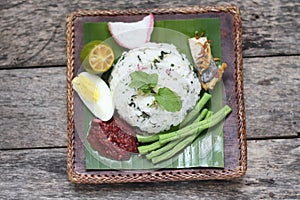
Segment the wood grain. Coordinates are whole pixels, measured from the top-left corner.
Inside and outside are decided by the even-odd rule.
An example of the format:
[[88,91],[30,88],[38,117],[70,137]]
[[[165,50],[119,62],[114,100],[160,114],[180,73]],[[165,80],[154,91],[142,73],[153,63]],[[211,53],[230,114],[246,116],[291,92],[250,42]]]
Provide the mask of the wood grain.
[[282,137],[289,136],[297,136],[300,132],[300,103],[299,99],[300,89],[300,65],[298,61],[299,56],[293,56],[289,57],[252,58],[244,60],[244,84],[246,121],[248,138]]
[[[300,102],[298,97],[300,92],[300,47],[300,0],[271,0],[227,1],[208,0],[204,1],[190,0],[158,0],[136,1],[124,0],[120,1],[88,0],[49,1],[45,0],[28,1],[22,0],[0,0],[0,139],[0,199],[134,199],[225,199],[300,199],[299,145],[300,139]],[[243,28],[244,79],[248,148],[248,170],[244,178],[224,181],[205,181],[103,185],[75,185],[68,181],[66,170],[66,126],[65,51],[65,17],[68,13],[80,9],[92,10],[99,9],[164,8],[199,5],[223,5],[231,4],[240,6]]]
[[242,16],[243,30],[243,44],[244,56],[248,57],[278,55],[298,55],[300,52],[300,34],[298,34],[300,27],[300,2],[297,0],[291,0],[287,2],[284,0],[277,1],[269,0],[268,1],[258,0],[244,1],[240,0],[220,2],[216,0],[208,0],[204,2],[194,0],[178,1],[161,0],[133,1],[127,0],[114,2],[101,0],[69,1],[54,0],[54,1],[41,0],[35,1],[24,1],[20,0],[14,1],[2,0],[0,3],[1,16],[0,14],[0,38],[1,42],[0,53],[0,68],[5,68],[33,66],[65,65],[65,16],[69,13],[76,10],[81,9],[93,10],[98,9],[115,9],[177,7],[199,5],[205,6],[210,5],[222,5],[231,3],[240,7]]
[[66,110],[65,68],[59,68],[22,69],[12,70],[0,70],[0,80],[1,84],[0,89],[0,119],[0,136],[1,140],[0,149],[7,148],[24,148],[37,147],[58,146],[67,145],[66,134],[67,127],[66,122],[67,117]]
[[[52,68],[20,69],[10,70],[0,70],[0,80],[1,84],[0,91],[0,115],[1,119],[0,124],[0,136],[2,141],[0,145],[0,149],[62,146],[66,146],[66,108],[65,67],[54,67]],[[251,58],[244,59],[244,72],[245,104],[247,132],[247,138],[290,137],[297,137],[300,131],[300,103],[296,94],[300,94],[300,81],[299,77],[300,71],[299,56],[291,56],[289,57]]]
[[210,199],[251,199],[300,199],[300,183],[299,179],[300,173],[298,169],[300,162],[299,156],[300,150],[299,145],[300,139],[285,139],[281,140],[270,140],[248,141],[248,155],[249,161],[247,173],[243,178],[223,181],[203,181],[181,182],[153,183],[144,183],[109,185],[76,185],[71,183],[67,180],[66,167],[66,156],[64,148],[41,149],[25,150],[12,150],[0,151],[0,199],[24,199],[28,198],[33,199],[51,198],[68,199],[130,199],[134,200],[143,197],[150,199],[157,199],[159,194],[159,199],[197,199],[201,198]]

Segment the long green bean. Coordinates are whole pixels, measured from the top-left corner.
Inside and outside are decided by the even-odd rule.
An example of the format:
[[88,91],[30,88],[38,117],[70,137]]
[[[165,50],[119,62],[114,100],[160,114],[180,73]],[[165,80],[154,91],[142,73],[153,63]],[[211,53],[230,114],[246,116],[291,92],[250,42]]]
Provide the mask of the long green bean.
[[195,139],[196,135],[196,134],[192,135],[191,135],[183,140],[182,140],[175,146],[169,151],[166,152],[162,154],[152,158],[151,160],[153,164],[156,164],[160,162],[168,159],[172,157],[182,150],[191,143]]
[[157,141],[148,145],[140,146],[138,148],[139,153],[142,154],[146,154],[163,146],[165,144],[160,143],[162,142]]
[[161,154],[170,150],[180,142],[179,140],[175,140],[156,150],[155,150],[148,154],[146,156],[147,159],[152,159],[152,158],[157,156]]
[[160,135],[159,136],[159,142],[163,144],[171,141],[186,137],[193,134],[195,132],[201,132],[204,130],[214,126],[220,122],[231,112],[231,108],[230,107],[226,105],[216,113],[206,119],[199,122],[194,123],[184,128],[186,130],[182,131],[183,129],[166,134]]
[[181,123],[180,126],[185,126],[191,122],[192,120],[196,118],[196,117],[200,112],[206,103],[210,100],[211,96],[210,94],[206,93],[204,93],[202,97],[200,99],[196,105],[193,109],[193,111],[192,109]]
[[159,139],[158,134],[153,134],[155,135],[146,136],[140,135],[136,135],[138,141],[142,143],[147,143],[157,141]]
[[[194,133],[190,135],[187,135],[183,140],[177,139],[169,143],[170,144],[175,143],[173,144],[177,144],[173,146],[173,147],[162,153],[154,156],[151,156],[151,159],[152,163],[156,164],[165,160],[169,159],[178,153],[189,145],[200,135],[202,131],[209,128],[210,127],[214,126],[220,122],[220,120],[224,119],[228,113],[229,114],[231,112],[231,108],[229,106],[225,106],[219,111],[224,111],[224,115],[222,115],[218,114],[222,117],[215,118],[213,122],[212,120],[213,116],[209,116],[212,115],[212,112],[208,112],[206,116],[205,120],[209,120],[202,128],[198,130],[196,129]],[[156,152],[160,150],[159,148]]]
[[[170,150],[180,142],[180,140],[175,140],[171,142],[170,142],[164,146],[158,149],[153,151],[150,153],[146,155],[147,159],[152,159],[152,158],[157,156],[165,152]],[[201,113],[197,119],[194,121],[200,121],[204,118],[210,117],[213,113],[212,111],[208,111],[207,109],[203,109]]]

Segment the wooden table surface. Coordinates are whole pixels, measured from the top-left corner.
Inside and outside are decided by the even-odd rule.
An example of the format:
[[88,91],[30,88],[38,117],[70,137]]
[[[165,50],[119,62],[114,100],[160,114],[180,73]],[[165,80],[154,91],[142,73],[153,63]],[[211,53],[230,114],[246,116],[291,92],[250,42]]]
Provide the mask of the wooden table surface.
[[243,28],[244,85],[248,151],[248,169],[246,175],[239,179],[219,181],[206,181],[122,184],[112,185],[76,185],[68,181],[66,170],[66,146],[67,142],[66,123],[66,104],[65,17],[68,13],[80,9],[114,9],[176,7],[199,5],[229,5],[215,0],[198,1],[194,0],[158,0],[136,1],[126,0],[113,2],[100,0],[68,1],[57,0],[15,1],[1,0],[0,5],[0,165],[0,199],[41,199],[45,198],[76,199],[166,199],[233,199],[300,199],[300,138],[300,32],[300,0],[256,0],[244,1],[240,0],[228,1],[240,8]]

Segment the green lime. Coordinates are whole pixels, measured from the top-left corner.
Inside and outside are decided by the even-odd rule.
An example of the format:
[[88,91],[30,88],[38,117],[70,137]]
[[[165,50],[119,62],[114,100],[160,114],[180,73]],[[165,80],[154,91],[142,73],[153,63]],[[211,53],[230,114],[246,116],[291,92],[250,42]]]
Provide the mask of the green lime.
[[114,55],[113,51],[111,47],[103,43],[94,47],[91,51],[89,55],[89,64],[94,73],[102,73],[108,71],[113,64],[114,60]]
[[93,41],[92,41],[87,44],[83,47],[81,51],[80,58],[81,64],[89,54],[94,47],[102,43],[103,42],[99,40],[95,40]]
[[113,64],[114,60],[114,53],[111,47],[98,40],[95,40],[85,45],[81,52],[80,57],[83,68],[87,71],[91,73],[98,74],[105,72],[110,69]]

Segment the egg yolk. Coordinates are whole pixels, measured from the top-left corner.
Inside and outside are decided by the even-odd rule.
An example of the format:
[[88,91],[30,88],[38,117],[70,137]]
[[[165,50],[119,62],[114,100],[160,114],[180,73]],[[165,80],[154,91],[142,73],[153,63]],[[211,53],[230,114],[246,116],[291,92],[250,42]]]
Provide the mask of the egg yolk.
[[74,81],[72,81],[76,88],[78,93],[85,99],[88,101],[93,102],[97,102],[99,99],[99,94],[97,86],[94,82],[87,77],[83,75],[79,74],[81,75],[79,75],[72,80]]

